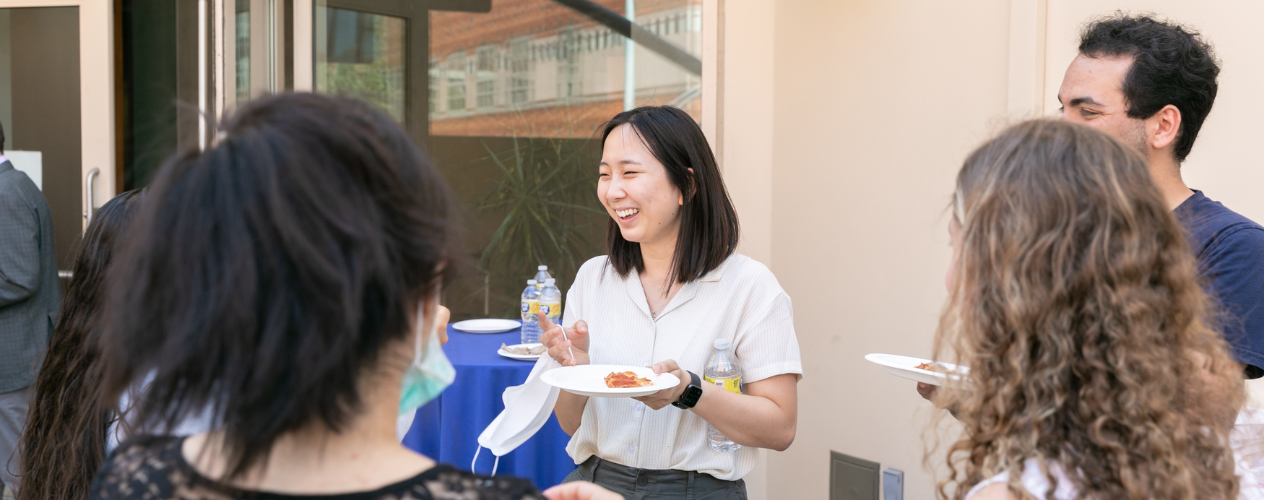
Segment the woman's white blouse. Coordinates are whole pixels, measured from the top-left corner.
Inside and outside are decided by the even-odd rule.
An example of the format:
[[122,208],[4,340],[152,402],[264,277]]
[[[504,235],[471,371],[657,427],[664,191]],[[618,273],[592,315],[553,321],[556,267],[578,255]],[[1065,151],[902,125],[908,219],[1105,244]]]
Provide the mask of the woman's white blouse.
[[[1040,467],[1040,462],[1035,459],[1025,459],[1024,464],[1024,470],[1020,482],[1027,493],[1038,499],[1065,500],[1072,500],[1076,497],[1077,491],[1060,467],[1055,464],[1050,467],[1050,473],[1057,479],[1058,485],[1052,496],[1047,496],[1051,485]],[[992,484],[1007,484],[1010,479],[1010,473],[1006,471],[981,482],[973,487],[967,494],[965,498],[969,500],[976,494]]]
[[[717,268],[696,281],[683,285],[657,318],[652,318],[638,274],[633,270],[626,279],[621,278],[603,255],[583,264],[566,296],[563,324],[569,327],[582,319],[587,323],[590,337],[591,363],[645,366],[670,359],[701,377],[716,338],[730,339],[746,384],[782,374],[802,374],[800,354],[794,328],[791,301],[765,265],[736,253]],[[706,422],[692,412],[669,406],[656,411],[630,398],[589,398],[579,427],[566,449],[577,465],[592,456],[627,466],[648,469],[671,469],[702,472],[724,480],[738,480],[753,469],[759,457],[756,450],[746,446],[734,453],[714,452],[708,447]]]
[[[1077,497],[1077,491],[1061,468],[1055,464],[1050,466],[1050,472],[1057,481],[1058,485],[1052,495],[1048,495],[1050,484],[1047,478],[1040,468],[1040,462],[1035,459],[1025,459],[1024,464],[1024,470],[1020,482],[1026,492],[1037,499],[1072,500]],[[1250,471],[1243,468],[1241,460],[1234,460],[1237,466],[1235,470],[1240,482],[1240,490],[1236,500],[1264,500],[1264,494],[1254,476]],[[1003,472],[974,486],[966,495],[966,500],[970,500],[974,495],[990,485],[999,483],[1004,484],[1008,483],[1010,479],[1010,472]]]

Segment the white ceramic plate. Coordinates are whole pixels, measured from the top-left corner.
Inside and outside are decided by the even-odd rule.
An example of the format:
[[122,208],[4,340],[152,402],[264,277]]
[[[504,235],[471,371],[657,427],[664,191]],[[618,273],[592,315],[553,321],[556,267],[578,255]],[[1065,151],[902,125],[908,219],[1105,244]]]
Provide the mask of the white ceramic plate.
[[[673,388],[681,382],[677,377],[669,373],[654,375],[652,368],[617,365],[580,365],[576,366],[555,368],[543,374],[540,379],[548,384],[578,395],[593,397],[637,397],[649,395],[664,389]],[[605,378],[609,373],[631,371],[639,377],[645,378],[655,382],[650,386],[631,388],[610,388],[606,386]]]
[[[530,355],[514,354],[509,352],[504,349],[498,349],[497,353],[501,356],[504,357],[517,360],[522,360],[535,361],[543,354]],[[506,347],[531,347],[540,346],[543,344],[537,343],[530,344],[522,344],[510,345]]]
[[482,334],[507,332],[521,327],[521,322],[517,320],[501,319],[473,319],[459,322],[452,325],[454,329],[468,333]]
[[[932,363],[926,359],[890,354],[871,353],[865,356],[866,360],[882,366],[890,374],[907,379],[934,385],[941,386],[947,383],[949,375],[934,371],[916,368],[923,363]],[[950,363],[936,362],[937,364],[957,373],[952,375],[953,380],[960,380],[961,375],[969,374],[969,367],[961,367]]]

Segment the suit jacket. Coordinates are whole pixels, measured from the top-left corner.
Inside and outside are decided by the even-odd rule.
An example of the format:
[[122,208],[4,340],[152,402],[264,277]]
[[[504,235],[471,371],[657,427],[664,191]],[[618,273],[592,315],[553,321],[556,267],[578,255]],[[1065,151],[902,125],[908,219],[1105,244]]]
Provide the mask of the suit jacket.
[[59,310],[60,296],[51,212],[43,195],[26,174],[15,169],[8,160],[0,164],[0,394],[23,389],[32,383],[47,347],[49,338]]

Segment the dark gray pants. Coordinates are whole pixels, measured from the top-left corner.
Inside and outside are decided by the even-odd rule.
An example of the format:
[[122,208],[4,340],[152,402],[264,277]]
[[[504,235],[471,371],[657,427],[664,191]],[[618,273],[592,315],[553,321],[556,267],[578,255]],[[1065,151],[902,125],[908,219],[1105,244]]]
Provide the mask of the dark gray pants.
[[8,489],[16,491],[18,487],[18,477],[20,469],[18,462],[18,444],[26,419],[33,387],[29,386],[15,391],[0,394],[0,496],[7,484]]
[[672,499],[703,500],[747,500],[746,488],[743,480],[731,481],[720,480],[708,474],[691,471],[638,469],[602,460],[593,455],[564,479],[563,483],[581,480],[595,483],[622,495],[629,500]]

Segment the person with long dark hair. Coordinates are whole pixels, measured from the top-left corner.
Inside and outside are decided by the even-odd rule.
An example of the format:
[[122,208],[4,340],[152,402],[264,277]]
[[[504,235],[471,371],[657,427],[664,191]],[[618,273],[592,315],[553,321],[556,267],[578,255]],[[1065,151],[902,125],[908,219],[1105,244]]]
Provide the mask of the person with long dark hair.
[[26,425],[20,439],[21,487],[16,496],[16,500],[40,500],[56,498],[85,498],[91,481],[105,456],[106,431],[114,416],[112,409],[100,406],[98,329],[104,296],[106,273],[121,238],[132,222],[143,195],[140,190],[132,190],[116,196],[99,209],[88,224],[72,267],[73,274],[65,293],[57,323],[52,331],[42,367],[36,379]]
[[541,498],[528,481],[507,477],[485,478],[438,464],[401,446],[396,436],[396,417],[434,399],[455,376],[433,332],[438,288],[459,257],[450,191],[438,172],[397,124],[362,102],[327,95],[298,93],[260,98],[244,106],[223,124],[221,140],[204,151],[188,151],[170,160],[157,175],[125,250],[111,270],[109,299],[103,333],[102,401],[113,402],[146,373],[153,376],[132,409],[137,421],[173,427],[186,415],[208,407],[217,420],[216,429],[184,438],[139,436],[120,444],[100,470],[90,490],[90,499],[168,499],[299,498],[335,495],[344,500]]
[[[679,385],[642,398],[590,398],[562,392],[553,408],[563,429],[572,436],[567,450],[580,467],[566,479],[591,481],[631,498],[746,498],[743,477],[755,467],[759,454],[754,448],[785,450],[794,440],[797,422],[797,384],[802,371],[790,300],[766,266],[736,252],[739,232],[738,218],[709,145],[697,123],[684,111],[670,107],[643,107],[618,114],[600,130],[603,148],[596,194],[608,212],[607,254],[584,263],[567,295],[563,313],[565,332],[542,317],[549,354],[564,365],[601,364],[652,366],[657,373],[671,372],[681,381]],[[744,373],[741,381],[718,386],[700,380],[715,345],[729,345]],[[707,434],[711,426],[734,444],[711,447]]]

